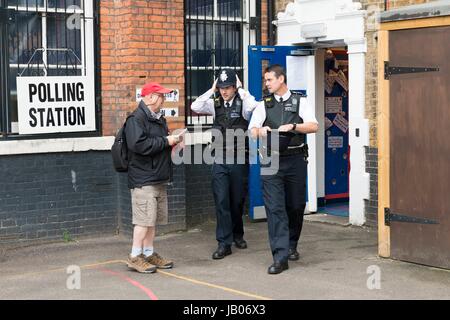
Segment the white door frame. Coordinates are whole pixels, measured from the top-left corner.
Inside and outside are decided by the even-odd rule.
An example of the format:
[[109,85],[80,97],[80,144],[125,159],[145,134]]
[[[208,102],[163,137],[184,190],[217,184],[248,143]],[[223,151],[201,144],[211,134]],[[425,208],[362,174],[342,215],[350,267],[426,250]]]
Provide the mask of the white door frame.
[[[333,47],[345,45],[348,49],[349,69],[349,136],[350,154],[349,195],[350,199],[349,208],[349,223],[362,226],[365,222],[365,206],[364,199],[369,199],[370,177],[365,170],[365,147],[369,145],[369,123],[365,116],[365,56],[367,49],[366,40],[364,36],[366,11],[361,10],[361,4],[350,0],[296,0],[287,5],[286,11],[278,13],[277,27],[278,45],[311,45],[315,47]],[[317,182],[319,178],[323,180],[323,174],[316,169],[323,167],[323,154],[314,147],[312,158],[316,160],[309,173],[315,174],[317,188],[316,195],[322,192],[320,186]],[[316,116],[323,131],[323,96],[323,90],[319,92],[320,85],[318,85],[315,95]],[[324,144],[324,135],[316,134],[315,140],[317,145]],[[319,69],[319,60],[322,54],[316,54],[316,67]],[[319,70],[316,70],[316,86],[323,76],[318,76]]]

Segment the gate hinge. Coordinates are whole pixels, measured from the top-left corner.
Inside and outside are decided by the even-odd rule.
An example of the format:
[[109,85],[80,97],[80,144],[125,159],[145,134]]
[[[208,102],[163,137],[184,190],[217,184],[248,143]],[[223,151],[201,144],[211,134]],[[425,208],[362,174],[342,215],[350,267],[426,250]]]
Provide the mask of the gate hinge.
[[439,67],[405,67],[391,66],[389,65],[389,61],[384,61],[384,77],[387,81],[389,79],[391,75],[415,73],[432,72],[439,71]]
[[429,224],[438,224],[440,223],[434,220],[415,217],[400,214],[391,212],[390,208],[386,208],[384,209],[385,215],[385,224],[386,226],[390,226],[391,221],[408,223]]

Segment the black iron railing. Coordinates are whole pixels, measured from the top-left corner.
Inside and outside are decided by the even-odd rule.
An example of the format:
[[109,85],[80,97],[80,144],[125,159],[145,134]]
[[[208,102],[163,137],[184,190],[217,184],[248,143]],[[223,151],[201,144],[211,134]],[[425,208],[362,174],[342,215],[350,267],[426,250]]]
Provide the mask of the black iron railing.
[[190,109],[191,103],[200,95],[209,89],[221,68],[234,68],[239,76],[243,80],[244,58],[244,27],[249,22],[250,0],[185,0],[185,64],[186,84],[185,88],[186,96],[186,126],[192,126],[197,124],[212,125],[212,117],[197,114]]

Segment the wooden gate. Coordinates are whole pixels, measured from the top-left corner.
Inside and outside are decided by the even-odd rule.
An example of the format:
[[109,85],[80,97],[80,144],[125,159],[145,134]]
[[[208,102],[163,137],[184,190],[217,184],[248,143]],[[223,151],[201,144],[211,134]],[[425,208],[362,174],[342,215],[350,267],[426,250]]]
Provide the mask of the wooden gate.
[[445,268],[450,268],[450,59],[450,26],[429,26],[422,28],[409,28],[381,32],[381,42],[388,45],[380,54],[380,70],[384,79],[380,81],[379,152],[379,193],[380,255],[417,263]]

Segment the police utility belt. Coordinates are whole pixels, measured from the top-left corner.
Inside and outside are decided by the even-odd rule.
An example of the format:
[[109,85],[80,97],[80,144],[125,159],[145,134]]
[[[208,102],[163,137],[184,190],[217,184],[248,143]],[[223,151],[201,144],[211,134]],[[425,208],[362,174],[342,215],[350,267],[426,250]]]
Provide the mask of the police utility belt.
[[303,143],[299,146],[289,146],[288,145],[287,150],[281,152],[273,150],[269,151],[269,154],[278,155],[281,157],[295,155],[299,154],[303,154],[305,160],[306,162],[309,156],[308,148],[308,144]]

